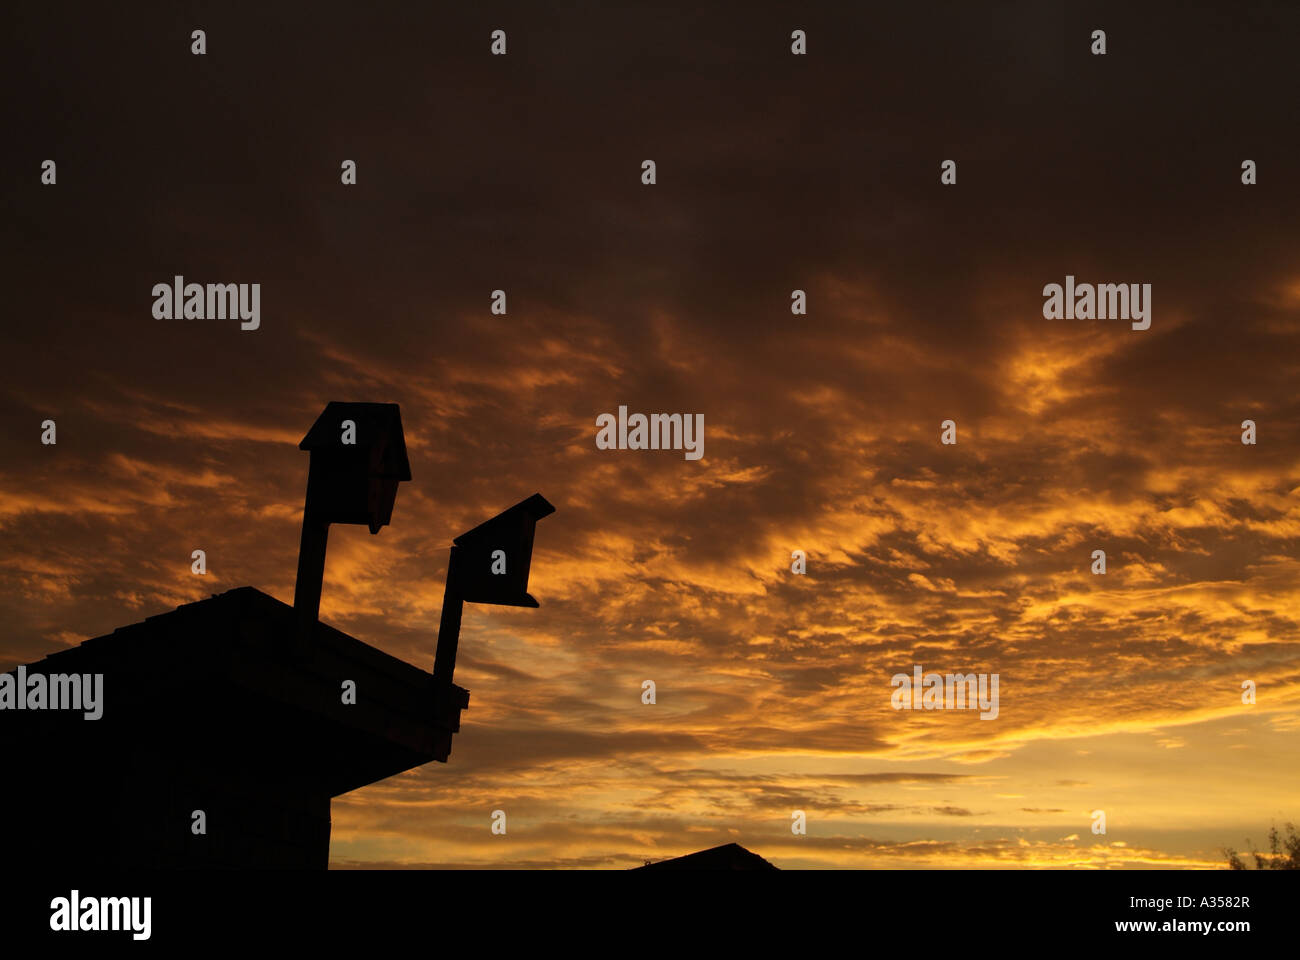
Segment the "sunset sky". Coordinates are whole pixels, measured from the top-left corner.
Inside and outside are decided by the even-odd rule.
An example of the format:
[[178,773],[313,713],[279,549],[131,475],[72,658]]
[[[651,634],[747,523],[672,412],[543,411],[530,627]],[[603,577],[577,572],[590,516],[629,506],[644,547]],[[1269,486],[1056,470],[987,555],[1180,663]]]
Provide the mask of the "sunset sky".
[[[781,867],[1209,867],[1300,813],[1300,146],[1296,5],[1080,4],[822,4],[691,5],[523,4],[281,4],[231,15],[201,4],[5,10],[0,34],[10,91],[2,189],[7,292],[0,345],[0,670],[245,584],[291,603],[308,459],[296,446],[329,399],[400,403],[413,480],[399,489],[391,527],[331,530],[321,619],[408,662],[431,669],[450,539],[536,491],[558,508],[538,526],[530,589],[541,609],[466,606],[455,679],[472,694],[447,765],[434,763],[334,800],[331,866],[622,868],[735,840]],[[237,320],[154,320],[150,288],[179,275],[198,283],[261,283],[261,329],[241,332]],[[705,455],[596,449],[597,416],[630,411],[704,414]],[[892,710],[891,675],[925,671],[1000,674],[1000,713]],[[1043,319],[1043,286],[1078,281],[1152,284],[1152,321]],[[495,28],[507,31],[507,56],[488,54]],[[808,55],[790,54],[793,29],[808,32]],[[207,551],[209,575],[191,574],[192,550]],[[793,289],[807,291],[808,315],[790,314]],[[507,811],[508,835],[490,833],[492,810]],[[943,160],[957,161],[957,185],[939,184]],[[40,184],[42,160],[57,161],[57,185]],[[1107,55],[1088,53],[1096,28],[1107,30]],[[1258,185],[1241,184],[1242,160],[1258,163]],[[39,442],[44,419],[57,421],[57,446]],[[957,422],[957,445],[939,443],[943,420]],[[791,551],[807,551],[807,575],[791,573]],[[791,835],[792,811],[806,811],[807,836]],[[207,30],[207,55],[189,53],[197,28]],[[1108,573],[1090,573],[1094,549],[1107,551]],[[1258,444],[1240,442],[1245,418],[1257,422]],[[644,159],[657,162],[657,184],[640,183]],[[499,287],[509,312],[488,312]]]

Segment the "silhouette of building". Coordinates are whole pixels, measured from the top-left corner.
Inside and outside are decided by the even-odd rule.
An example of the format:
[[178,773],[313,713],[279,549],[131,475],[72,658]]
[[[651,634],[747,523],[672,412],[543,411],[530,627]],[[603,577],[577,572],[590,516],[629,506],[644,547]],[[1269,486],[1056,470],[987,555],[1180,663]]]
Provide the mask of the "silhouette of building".
[[633,870],[777,870],[778,868],[760,856],[735,843],[729,843],[716,847],[679,857],[648,863]]
[[[87,720],[82,710],[0,710],[0,757],[7,775],[0,792],[0,822],[6,827],[5,861],[108,868],[323,868],[328,866],[331,798],[433,761],[446,762],[470,693],[452,682],[462,601],[538,606],[526,592],[535,521],[555,509],[537,494],[454,541],[434,672],[428,673],[317,620],[329,524],[365,523],[374,534],[390,520],[398,484],[411,478],[397,405],[332,402],[299,446],[311,453],[294,607],[245,586],[121,628],[18,669],[29,675],[102,676],[102,718]],[[511,572],[482,583],[479,567],[490,564]]]
[[[0,789],[0,821],[7,826],[6,854],[37,856],[36,862],[107,867],[325,868],[328,862],[331,798],[435,760],[445,762],[469,692],[453,685],[455,707],[437,716],[432,675],[318,621],[306,646],[296,643],[295,609],[251,587],[241,587],[128,626],[26,666],[28,674],[103,674],[103,717],[93,721],[74,711],[8,711],[0,730],[4,763],[22,777]],[[203,811],[207,833],[195,834],[193,812]],[[355,704],[344,703],[344,681],[355,683]]]

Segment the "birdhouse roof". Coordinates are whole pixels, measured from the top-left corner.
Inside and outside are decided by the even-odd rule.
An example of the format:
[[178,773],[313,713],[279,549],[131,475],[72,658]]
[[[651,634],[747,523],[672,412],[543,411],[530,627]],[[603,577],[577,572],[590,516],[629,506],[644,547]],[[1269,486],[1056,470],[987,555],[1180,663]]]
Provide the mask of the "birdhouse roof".
[[467,546],[499,535],[500,531],[525,522],[535,525],[537,521],[555,512],[555,507],[540,494],[535,494],[454,539],[453,543],[457,546]]
[[302,450],[348,450],[341,443],[341,422],[351,419],[356,425],[357,451],[377,455],[381,473],[409,482],[411,477],[398,404],[386,403],[330,401],[298,446]]

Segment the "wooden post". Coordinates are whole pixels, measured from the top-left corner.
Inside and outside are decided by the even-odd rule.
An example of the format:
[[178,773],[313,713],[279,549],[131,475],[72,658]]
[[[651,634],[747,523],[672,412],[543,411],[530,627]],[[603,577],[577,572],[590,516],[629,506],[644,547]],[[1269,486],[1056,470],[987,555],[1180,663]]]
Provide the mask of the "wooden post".
[[319,608],[322,589],[329,523],[318,519],[310,504],[305,506],[294,599],[299,641],[305,644],[310,638],[319,616]]
[[463,606],[463,602],[454,574],[457,548],[453,546],[450,552],[446,584],[438,634],[433,675],[436,683],[441,686],[450,687],[453,678]]

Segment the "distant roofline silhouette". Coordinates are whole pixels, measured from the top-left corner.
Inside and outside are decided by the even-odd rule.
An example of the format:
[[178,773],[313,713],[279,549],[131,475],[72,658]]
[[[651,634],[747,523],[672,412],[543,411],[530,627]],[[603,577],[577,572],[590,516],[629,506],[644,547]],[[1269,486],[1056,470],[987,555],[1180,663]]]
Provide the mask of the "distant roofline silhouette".
[[701,851],[669,859],[648,863],[633,870],[737,870],[741,871],[758,870],[762,871],[780,869],[763,858],[734,842]]

